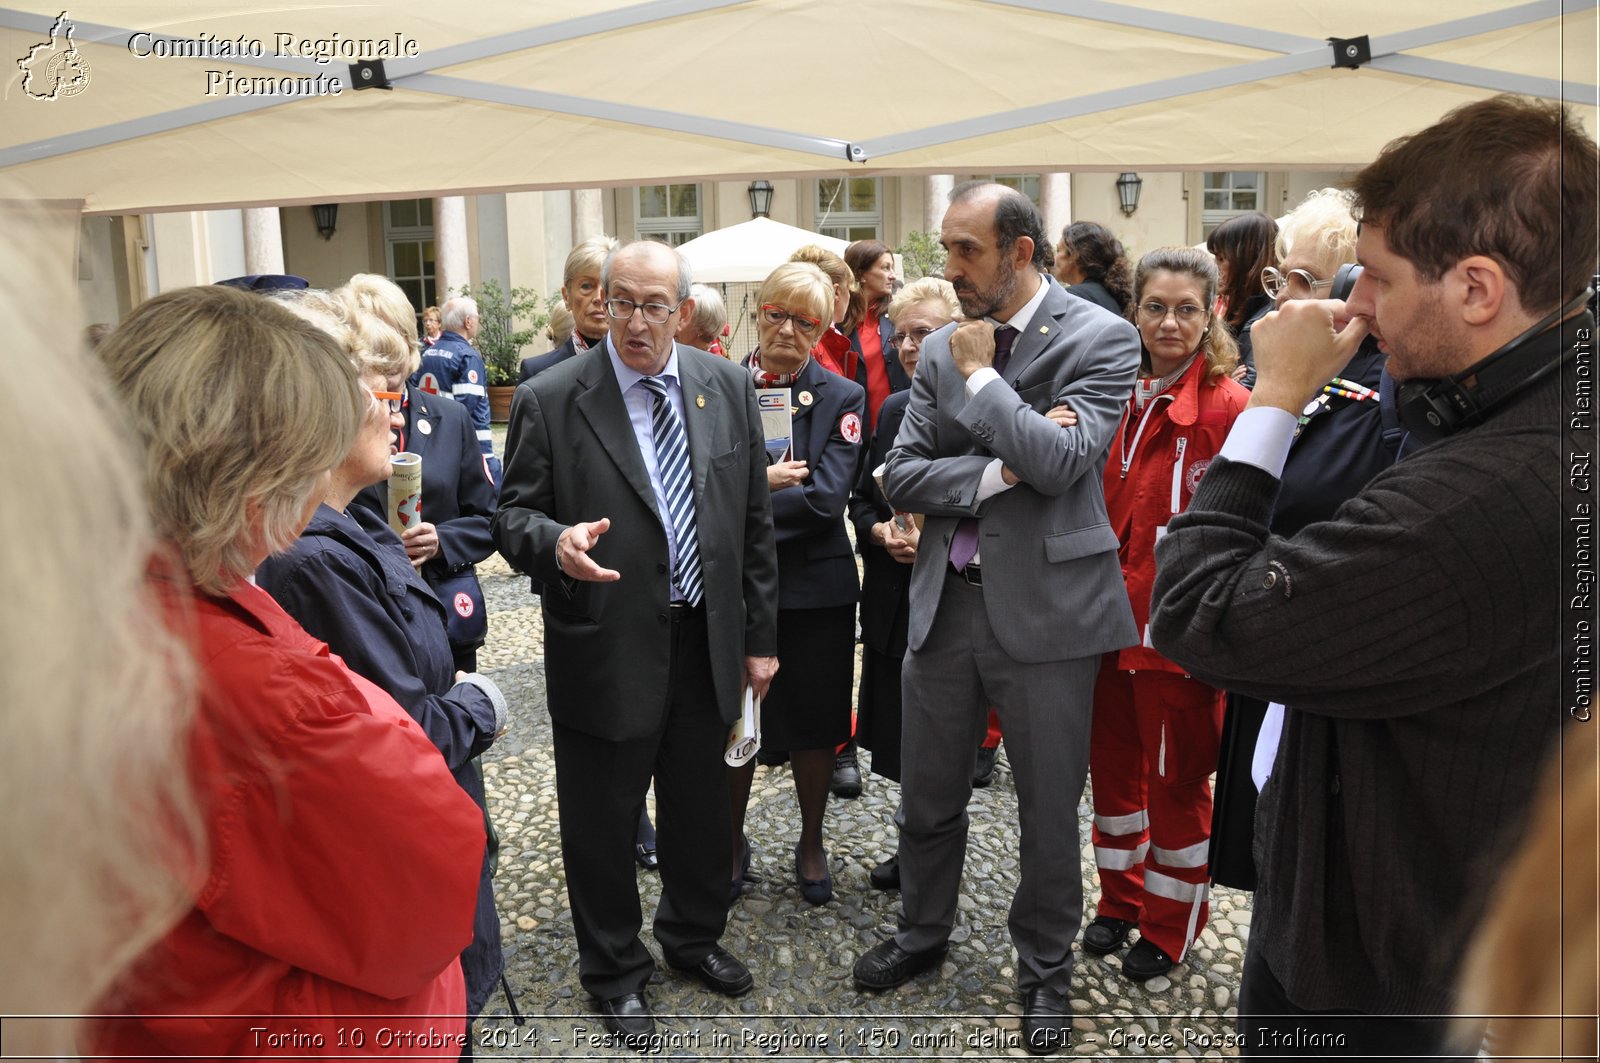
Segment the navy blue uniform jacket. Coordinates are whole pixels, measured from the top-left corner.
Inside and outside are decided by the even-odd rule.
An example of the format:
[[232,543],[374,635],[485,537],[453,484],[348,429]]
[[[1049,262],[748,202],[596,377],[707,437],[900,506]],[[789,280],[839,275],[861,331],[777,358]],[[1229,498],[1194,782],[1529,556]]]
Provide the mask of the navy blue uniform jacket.
[[[355,672],[390,694],[412,716],[439,749],[457,781],[482,809],[485,805],[483,778],[473,760],[492,744],[496,728],[495,710],[488,694],[478,686],[454,681],[454,663],[445,632],[444,607],[408,561],[401,543],[383,519],[356,505],[344,515],[323,503],[295,546],[261,564],[256,580],[308,633],[325,642]],[[491,831],[482,869],[473,941],[462,957],[470,1012],[478,1013],[502,970],[499,923],[494,907],[491,868],[497,846]]]
[[[793,459],[806,461],[810,475],[798,485],[773,492],[771,498],[779,573],[779,609],[816,608],[854,604],[859,596],[858,574],[843,518],[868,448],[864,391],[862,387],[825,369],[813,357],[805,364],[791,388]],[[812,396],[809,405],[801,399],[803,392]]]

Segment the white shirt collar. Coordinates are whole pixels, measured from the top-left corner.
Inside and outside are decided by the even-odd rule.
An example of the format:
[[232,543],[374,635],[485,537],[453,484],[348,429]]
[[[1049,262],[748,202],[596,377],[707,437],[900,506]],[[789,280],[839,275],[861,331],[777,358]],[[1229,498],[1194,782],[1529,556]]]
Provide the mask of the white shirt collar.
[[[639,373],[621,360],[608,333],[605,339],[607,353],[619,384],[620,391],[625,394],[641,380],[645,378],[644,374]],[[678,383],[678,361],[675,341],[665,367],[657,376]]]

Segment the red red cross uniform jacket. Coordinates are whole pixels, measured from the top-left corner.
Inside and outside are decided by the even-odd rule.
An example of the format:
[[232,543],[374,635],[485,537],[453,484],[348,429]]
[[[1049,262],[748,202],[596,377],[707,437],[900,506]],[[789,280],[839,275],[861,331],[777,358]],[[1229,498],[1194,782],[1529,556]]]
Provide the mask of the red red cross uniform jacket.
[[1155,571],[1154,548],[1168,521],[1185,508],[1250,393],[1227,377],[1208,381],[1205,359],[1197,357],[1181,378],[1136,413],[1131,401],[1112,445],[1104,476],[1106,500],[1141,644],[1106,655],[1096,688],[1090,758],[1095,813],[1093,839],[1102,892],[1098,915],[1140,923],[1140,933],[1176,961],[1204,927],[1208,916],[1207,855],[1212,800],[1208,778],[1215,767],[1223,708],[1222,693],[1191,678],[1150,646],[1148,619]]

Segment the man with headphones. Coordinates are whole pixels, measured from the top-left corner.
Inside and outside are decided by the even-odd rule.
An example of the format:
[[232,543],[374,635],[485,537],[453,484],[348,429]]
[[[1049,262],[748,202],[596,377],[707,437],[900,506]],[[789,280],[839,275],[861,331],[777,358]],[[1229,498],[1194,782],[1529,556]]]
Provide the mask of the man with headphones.
[[[1257,890],[1238,1011],[1245,1056],[1315,1055],[1432,1056],[1451,1049],[1449,1021],[1460,959],[1564,721],[1559,692],[1563,455],[1561,365],[1593,337],[1584,291],[1596,265],[1596,145],[1560,106],[1503,96],[1458,108],[1429,129],[1393,142],[1354,181],[1362,272],[1348,299],[1289,302],[1253,327],[1258,385],[1192,502],[1159,543],[1151,616],[1153,645],[1206,682],[1287,705],[1281,740],[1257,809]],[[1267,532],[1284,458],[1300,412],[1370,332],[1381,341],[1409,437],[1401,462],[1383,471],[1332,516],[1284,539]]]

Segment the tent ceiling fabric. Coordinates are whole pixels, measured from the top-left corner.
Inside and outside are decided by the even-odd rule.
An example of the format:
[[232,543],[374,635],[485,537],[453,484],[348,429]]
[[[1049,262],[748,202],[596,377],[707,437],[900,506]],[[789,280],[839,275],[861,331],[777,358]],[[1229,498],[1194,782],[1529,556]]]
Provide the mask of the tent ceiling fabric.
[[[1400,4],[1387,0],[1216,0],[1199,19],[1190,0],[734,0],[544,0],[533,6],[462,0],[447,7],[408,0],[366,6],[308,0],[291,8],[243,12],[222,3],[97,3],[70,7],[74,45],[90,73],[80,92],[45,101],[28,97],[17,62],[48,37],[62,0],[0,10],[0,36],[10,61],[0,131],[0,170],[45,197],[84,199],[86,211],[103,213],[766,176],[1130,169],[1337,168],[1365,163],[1392,137],[1423,127],[1452,107],[1506,89],[1569,98],[1592,134],[1596,128],[1596,0],[1455,0]],[[352,91],[347,57],[322,64],[302,55],[274,57],[279,33],[295,39],[415,41],[416,55],[386,61],[393,91]],[[229,96],[210,70],[253,77],[340,78],[348,85],[339,96]],[[262,42],[265,57],[190,58],[131,54],[166,45],[170,39]],[[1333,69],[1327,38],[1370,35],[1375,59],[1360,70]],[[873,77],[829,74],[821,61],[844,43],[852,56],[874,56]]]

